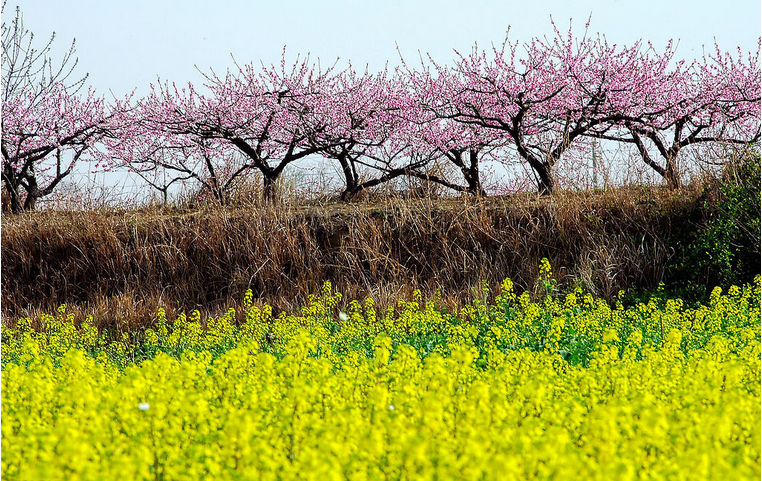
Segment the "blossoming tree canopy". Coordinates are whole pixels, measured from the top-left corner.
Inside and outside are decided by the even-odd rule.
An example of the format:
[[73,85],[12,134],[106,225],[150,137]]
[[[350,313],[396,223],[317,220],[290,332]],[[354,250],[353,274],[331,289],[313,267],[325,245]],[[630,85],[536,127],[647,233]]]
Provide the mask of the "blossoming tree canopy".
[[[237,161],[225,171],[228,180],[249,170],[257,170],[263,177],[263,195],[270,199],[275,198],[275,182],[286,166],[291,163],[321,150],[311,139],[326,128],[326,119],[312,114],[315,104],[324,101],[323,89],[331,77],[331,69],[321,72],[308,63],[308,59],[296,61],[290,70],[285,67],[285,55],[280,67],[256,68],[251,64],[238,68],[238,73],[219,76],[212,72],[206,78],[207,94],[200,94],[191,83],[184,88],[166,84],[153,88],[151,94],[141,102],[140,114],[132,124],[162,140],[156,143],[179,154],[182,159],[175,159],[175,165],[187,156],[196,156],[196,164],[209,175],[213,173],[212,163],[219,159],[214,153],[222,153],[221,159],[230,159],[230,151],[238,152]],[[121,139],[128,149],[146,149],[133,143],[140,142],[132,132]],[[136,159],[128,156],[123,159],[130,162]],[[136,161],[142,162],[146,157],[141,155]],[[116,156],[123,155],[117,146]],[[193,169],[184,167],[175,172]]]
[[437,106],[446,105],[451,95],[443,78],[433,74],[425,68],[420,71],[407,70],[406,75],[413,100],[406,110],[413,137],[414,149],[424,155],[428,154],[457,170],[465,181],[465,185],[451,182],[451,175],[443,178],[428,178],[457,191],[462,191],[477,195],[485,195],[481,176],[480,165],[486,157],[501,158],[493,154],[504,149],[510,142],[504,132],[479,125],[460,122],[438,115]]
[[287,64],[285,48],[279,65],[237,64],[222,76],[210,71],[201,87],[157,82],[147,96],[133,103],[131,97],[108,106],[92,92],[76,94],[83,81],[65,84],[71,69],[64,68],[38,80],[34,59],[45,58],[42,71],[49,67],[48,45],[39,56],[23,44],[27,34],[18,21],[3,30],[4,102],[2,121],[3,182],[14,211],[34,207],[36,200],[52,192],[84,155],[109,169],[129,169],[166,196],[171,184],[193,180],[220,202],[226,202],[240,180],[255,172],[261,177],[263,197],[276,199],[276,181],[288,166],[315,153],[321,168],[333,164],[344,183],[342,198],[347,199],[365,189],[407,177],[440,184],[454,191],[485,194],[481,169],[486,160],[523,163],[533,175],[540,193],[551,194],[563,180],[559,160],[566,166],[586,165],[590,138],[633,144],[646,164],[675,189],[684,175],[677,154],[690,145],[752,144],[760,138],[760,52],[749,54],[715,51],[694,62],[676,61],[676,46],[670,42],[662,50],[642,41],[625,46],[609,43],[603,35],[589,36],[587,25],[581,37],[555,27],[551,37],[536,37],[524,43],[506,41],[485,51],[477,46],[450,65],[422,61],[420,71],[404,65],[398,70],[358,74],[352,67],[323,69],[306,57]]
[[[671,187],[679,186],[680,173],[674,161],[680,148],[698,142],[722,142],[749,143],[759,139],[759,55],[734,60],[720,51],[701,67],[698,63],[673,62],[675,50],[670,42],[664,50],[658,51],[649,43],[647,49],[640,41],[630,46],[610,45],[603,36],[575,38],[570,28],[564,35],[556,28],[553,39],[535,38],[519,49],[519,44],[506,42],[490,51],[474,49],[467,55],[460,55],[452,68],[433,63],[439,79],[428,83],[426,95],[437,117],[504,132],[519,154],[534,170],[540,193],[551,193],[556,184],[553,168],[562,155],[579,157],[584,137],[596,137],[635,143],[646,162],[665,178]],[[651,158],[643,137],[651,140],[666,162],[664,168]],[[668,142],[659,135],[666,131],[676,139]],[[724,86],[722,79],[733,79],[731,88]]]
[[338,160],[346,179],[346,188],[342,198],[349,198],[363,190],[404,176],[417,177],[426,177],[426,171],[432,158],[415,150],[409,113],[414,106],[413,98],[404,81],[397,72],[391,74],[386,70],[375,75],[365,74],[358,76],[350,67],[343,73],[339,91],[330,96],[329,103],[334,117],[326,123],[340,128],[329,128],[327,132],[332,135],[339,151],[331,153],[334,149],[323,150],[327,156]]
[[[262,176],[264,196],[275,198],[274,182],[289,164],[314,153],[336,163],[344,182],[344,200],[365,189],[404,175],[437,182],[454,190],[479,194],[484,192],[479,168],[486,158],[507,159],[510,150],[532,168],[540,193],[552,193],[558,183],[553,169],[562,156],[572,164],[585,162],[586,140],[592,137],[634,144],[644,161],[673,187],[680,186],[681,171],[676,160],[681,147],[702,142],[751,143],[759,138],[759,56],[737,57],[719,51],[696,62],[675,61],[676,46],[669,42],[663,50],[639,41],[627,47],[609,43],[603,35],[575,37],[571,29],[563,33],[555,27],[552,38],[536,38],[522,45],[508,42],[489,51],[474,49],[467,55],[459,55],[453,67],[432,62],[417,71],[406,67],[390,75],[388,70],[374,75],[332,67],[323,71],[300,59],[287,68],[284,54],[280,66],[260,67],[249,64],[223,76],[207,75],[204,94],[198,93],[192,84],[180,89],[173,84],[158,85],[142,103],[132,124],[141,126],[123,139],[127,145],[154,137],[155,142],[133,148],[145,150],[137,158],[143,172],[158,168],[175,172],[175,179],[196,178],[220,199],[236,178],[255,170]],[[116,156],[135,167],[135,157],[130,151],[115,149]],[[653,155],[654,149],[664,160],[660,163]]]
[[400,125],[399,118],[389,114],[395,105],[394,97],[400,93],[395,91],[396,83],[388,78],[386,72],[374,76],[366,72],[359,74],[350,66],[339,72],[326,84],[321,96],[313,96],[307,99],[310,111],[317,124],[326,126],[311,138],[312,145],[319,149],[324,158],[337,161],[344,180],[343,199],[350,198],[368,186],[368,178],[365,182],[361,179],[374,167],[383,169],[384,165],[374,165],[374,158],[379,148],[391,140],[391,136]]
[[211,103],[207,97],[197,94],[192,84],[180,89],[174,84],[166,83],[151,87],[151,93],[110,121],[112,135],[104,140],[112,168],[117,169],[124,167],[141,177],[166,197],[169,189],[176,182],[196,181],[220,202],[225,202],[233,185],[251,169],[251,161],[231,145],[216,137],[195,134],[200,124],[209,114]]
[[505,132],[519,154],[534,170],[540,192],[552,193],[556,185],[552,169],[562,155],[573,155],[574,144],[585,135],[602,134],[624,118],[625,112],[605,108],[614,99],[632,109],[634,105],[623,97],[637,65],[638,46],[620,48],[616,45],[608,45],[602,37],[574,38],[571,28],[565,35],[556,29],[552,40],[536,38],[523,46],[523,53],[518,50],[518,43],[505,42],[500,49],[494,47],[490,53],[474,48],[468,56],[460,56],[454,68],[446,69],[438,66],[439,75],[448,79],[447,92],[439,106],[439,116],[456,120],[469,125],[477,125]]
[[717,140],[721,142],[740,143],[758,142],[760,137],[760,57],[759,44],[757,52],[749,52],[745,54],[739,49],[735,55],[728,52],[723,52],[715,44],[715,51],[712,55],[704,57],[698,67],[698,75],[708,114],[704,129],[709,131],[702,134],[707,141]]
[[[723,144],[749,144],[759,140],[759,54],[749,54],[745,60],[740,53],[736,59],[718,49],[714,55],[706,55],[700,60],[689,63],[682,61],[669,66],[675,52],[670,43],[664,53],[657,53],[649,43],[649,49],[639,57],[637,70],[628,74],[634,81],[632,91],[638,94],[637,100],[628,110],[613,104],[608,107],[621,113],[623,121],[618,125],[623,128],[611,135],[601,137],[635,144],[644,162],[666,180],[668,186],[675,188],[681,186],[681,170],[678,163],[678,155],[684,147],[709,142]],[[647,140],[663,159],[662,163],[653,158]]]
[[104,133],[104,124],[109,113],[102,98],[97,96],[91,88],[84,94],[77,94],[86,77],[66,83],[77,62],[72,56],[74,52],[74,42],[63,58],[59,68],[55,69],[49,56],[53,38],[39,51],[32,44],[33,34],[24,28],[19,9],[10,25],[2,24],[3,75],[2,80],[3,93],[2,124],[0,142],[2,153],[2,177],[4,188],[8,194],[11,212],[33,209],[39,199],[52,193],[61,181],[69,175],[80,158],[91,150]]

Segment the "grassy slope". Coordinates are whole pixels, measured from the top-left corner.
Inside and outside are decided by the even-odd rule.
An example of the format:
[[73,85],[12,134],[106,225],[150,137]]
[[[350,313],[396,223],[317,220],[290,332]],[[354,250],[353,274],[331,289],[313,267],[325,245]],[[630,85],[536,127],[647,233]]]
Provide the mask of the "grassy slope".
[[457,304],[470,297],[483,280],[495,289],[504,278],[511,277],[519,290],[534,289],[539,259],[548,257],[562,285],[581,284],[595,294],[609,299],[621,289],[654,288],[662,279],[670,254],[670,240],[700,204],[698,189],[670,192],[652,188],[631,188],[603,192],[561,193],[549,199],[530,195],[482,199],[394,199],[352,204],[331,203],[278,206],[254,205],[225,208],[204,207],[193,209],[161,208],[71,212],[38,212],[2,218],[2,310],[6,320],[40,311],[50,311],[62,303],[94,313],[97,323],[109,324],[121,319],[142,324],[153,318],[156,308],[164,305],[171,311],[199,308],[209,313],[240,301],[246,289],[251,288],[257,301],[288,310],[304,303],[307,293],[316,292],[327,279],[350,298],[374,297],[380,305],[390,305],[419,286],[427,296],[440,291],[443,304]]

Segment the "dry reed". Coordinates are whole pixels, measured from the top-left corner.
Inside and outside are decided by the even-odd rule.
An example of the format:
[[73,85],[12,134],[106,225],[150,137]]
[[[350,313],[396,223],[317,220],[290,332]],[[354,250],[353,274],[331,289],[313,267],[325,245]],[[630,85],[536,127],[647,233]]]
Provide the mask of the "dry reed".
[[420,288],[427,297],[439,292],[440,302],[451,308],[471,298],[483,279],[495,289],[504,278],[511,277],[519,290],[535,290],[539,260],[547,256],[562,287],[577,283],[603,298],[612,298],[621,289],[654,288],[662,279],[671,254],[669,244],[677,226],[698,205],[699,191],[694,187],[675,192],[652,188],[629,188],[592,192],[564,192],[544,199],[530,193],[503,198],[386,199],[353,203],[292,204],[282,205],[255,204],[231,207],[108,209],[74,212],[45,211],[2,217],[2,311],[5,324],[23,316],[49,312],[64,303],[77,312],[93,314],[99,326],[114,327],[151,324],[158,306],[174,311],[198,309],[211,315],[240,302],[245,291],[251,288],[258,303],[270,303],[277,310],[294,311],[328,279],[350,300],[372,296],[382,308]]

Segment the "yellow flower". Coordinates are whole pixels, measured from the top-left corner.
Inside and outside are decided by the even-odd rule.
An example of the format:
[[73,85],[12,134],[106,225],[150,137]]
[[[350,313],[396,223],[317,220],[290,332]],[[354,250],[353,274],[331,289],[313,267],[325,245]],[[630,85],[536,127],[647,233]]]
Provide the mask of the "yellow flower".
[[615,342],[619,342],[619,338],[618,334],[615,330],[611,329],[607,329],[604,333],[604,334],[602,339],[604,343]]

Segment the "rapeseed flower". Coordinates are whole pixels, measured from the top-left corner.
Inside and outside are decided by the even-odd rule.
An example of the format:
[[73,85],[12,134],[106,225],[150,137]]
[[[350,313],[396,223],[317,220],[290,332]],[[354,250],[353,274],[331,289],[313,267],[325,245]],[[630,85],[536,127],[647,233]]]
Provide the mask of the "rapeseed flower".
[[373,300],[351,303],[336,323],[340,297],[329,284],[297,315],[273,315],[271,307],[256,308],[247,292],[240,326],[233,311],[204,323],[197,311],[170,321],[162,310],[152,328],[117,339],[108,338],[88,321],[77,327],[64,307],[44,320],[45,331],[35,331],[27,318],[3,332],[2,344],[2,479],[244,479],[540,479],[574,477],[589,479],[758,479],[760,475],[760,291],[758,278],[752,286],[713,292],[709,305],[690,309],[678,300],[654,300],[626,308],[619,303],[615,308],[580,291],[536,301],[527,293],[516,296],[507,282],[492,306],[483,299],[450,316],[419,297],[399,303],[399,311],[376,312]]

